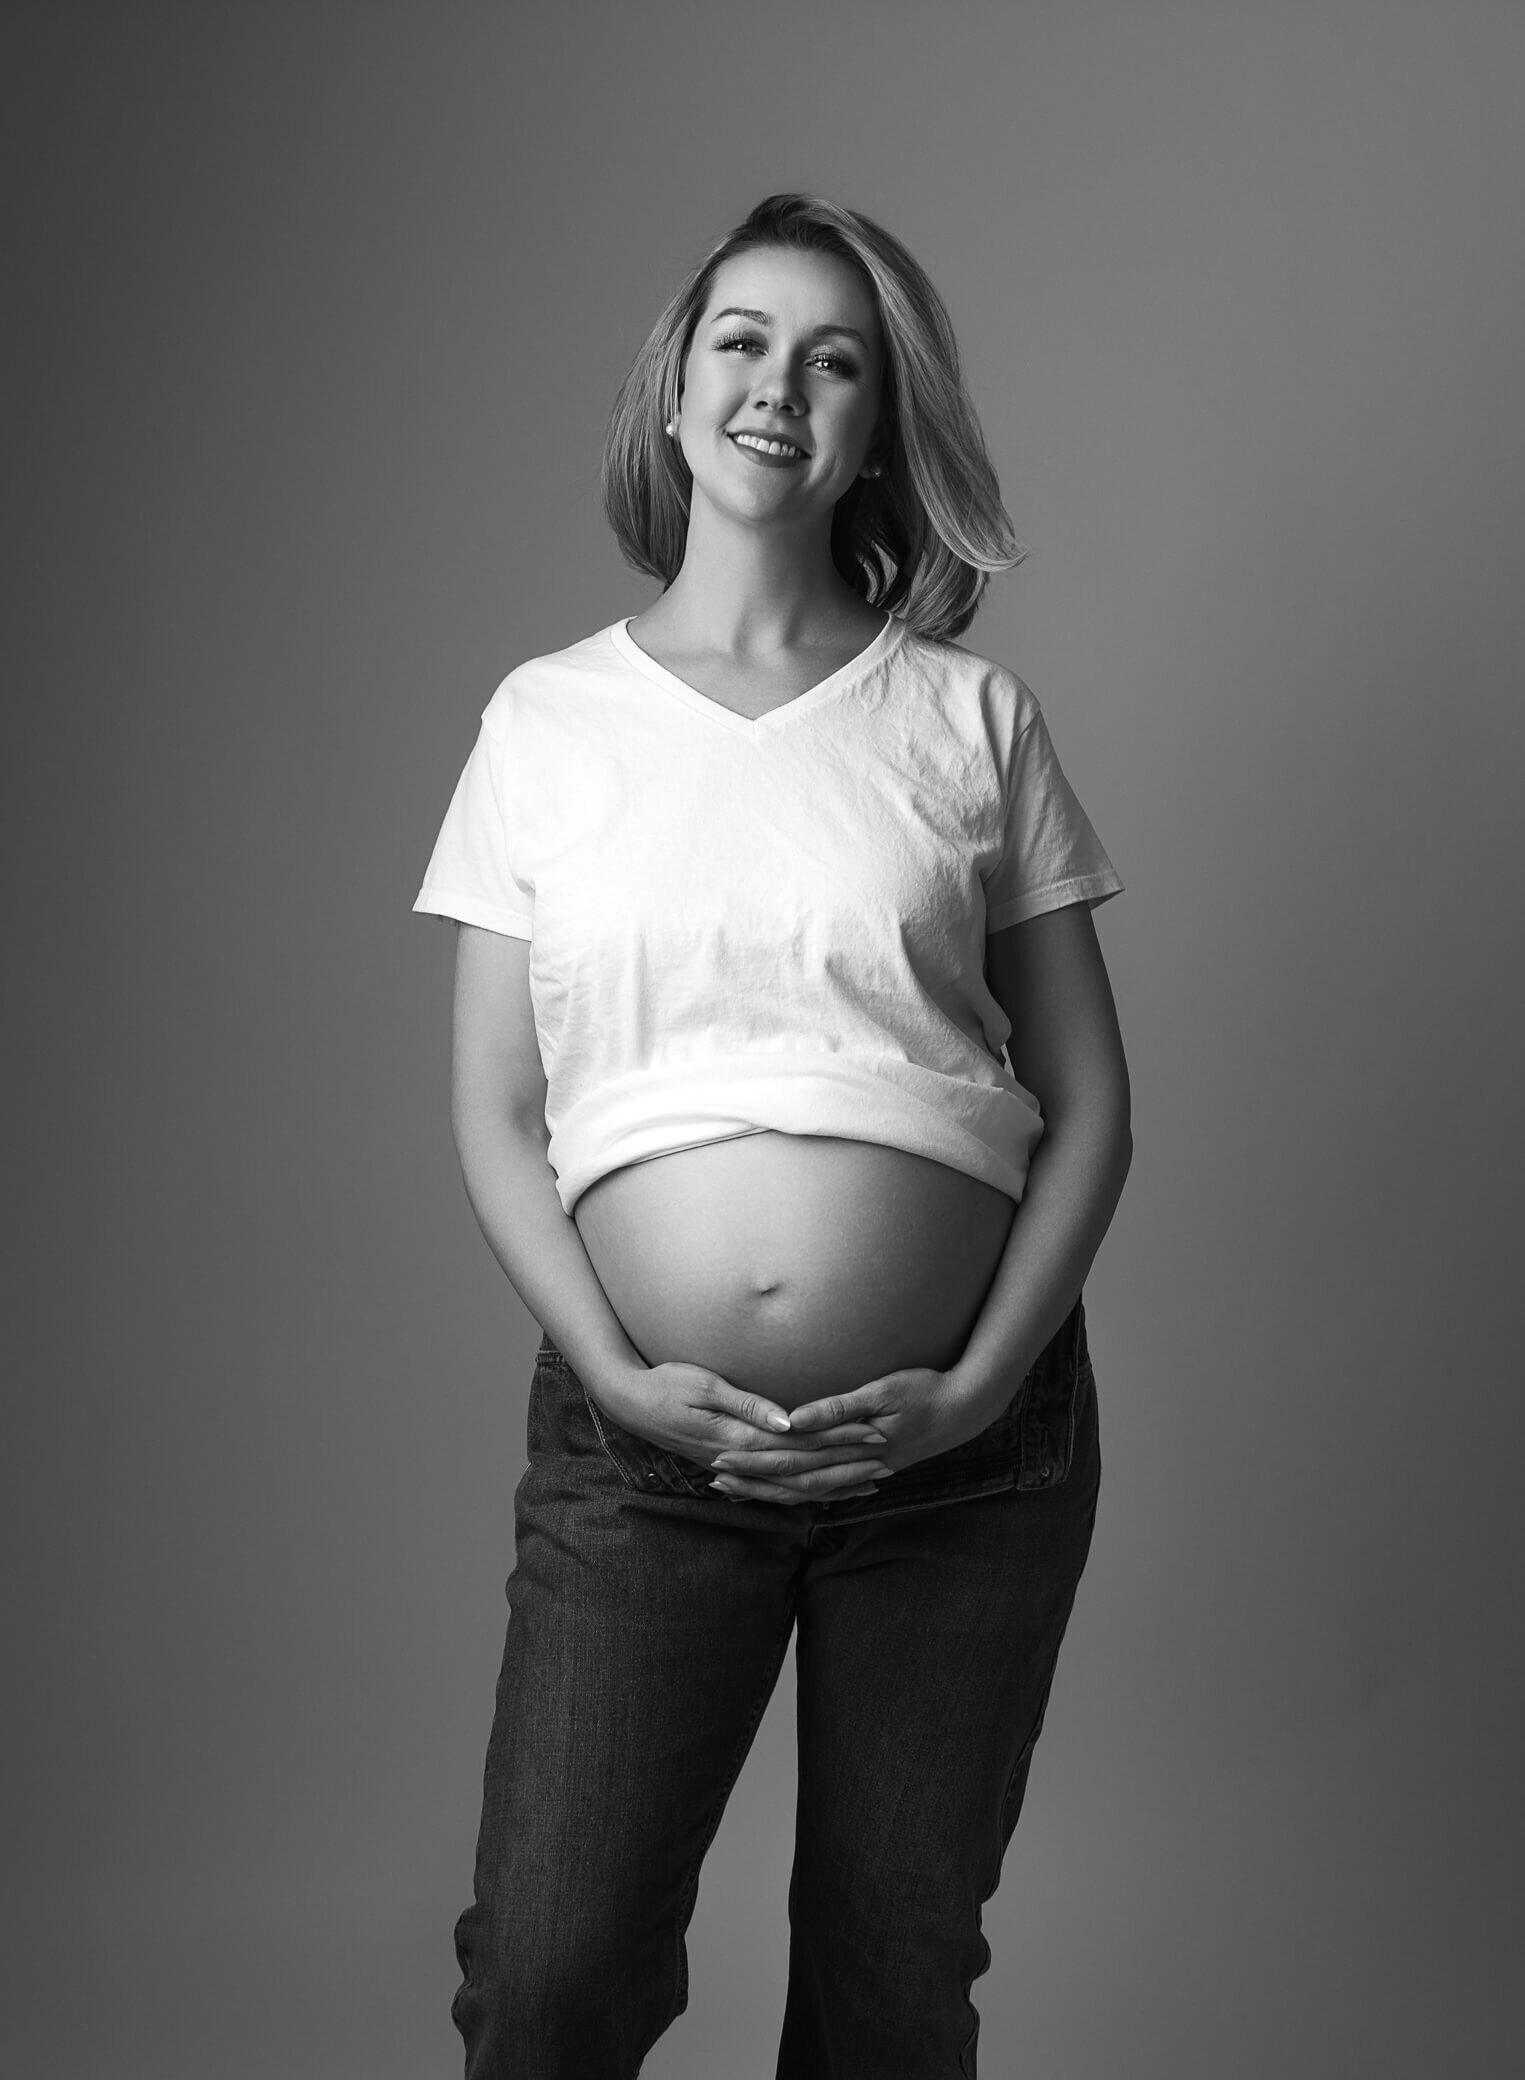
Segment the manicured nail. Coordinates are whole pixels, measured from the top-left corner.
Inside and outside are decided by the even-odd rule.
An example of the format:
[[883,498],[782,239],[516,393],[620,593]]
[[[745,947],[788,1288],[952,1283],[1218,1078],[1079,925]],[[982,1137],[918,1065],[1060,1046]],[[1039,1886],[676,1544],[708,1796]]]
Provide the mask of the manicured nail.
[[789,1417],[781,1412],[777,1411],[770,1411],[766,1419],[769,1426],[781,1432],[788,1432],[792,1427]]

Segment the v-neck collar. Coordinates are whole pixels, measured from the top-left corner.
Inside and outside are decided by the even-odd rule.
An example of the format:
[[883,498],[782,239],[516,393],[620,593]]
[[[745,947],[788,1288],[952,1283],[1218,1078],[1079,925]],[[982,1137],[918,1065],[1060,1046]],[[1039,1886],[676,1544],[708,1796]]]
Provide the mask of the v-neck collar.
[[905,624],[889,613],[882,628],[864,649],[829,676],[756,718],[743,716],[688,684],[640,648],[629,631],[634,615],[612,625],[608,632],[621,658],[689,708],[749,738],[780,727],[786,720],[813,708],[865,674],[895,650],[903,636]]

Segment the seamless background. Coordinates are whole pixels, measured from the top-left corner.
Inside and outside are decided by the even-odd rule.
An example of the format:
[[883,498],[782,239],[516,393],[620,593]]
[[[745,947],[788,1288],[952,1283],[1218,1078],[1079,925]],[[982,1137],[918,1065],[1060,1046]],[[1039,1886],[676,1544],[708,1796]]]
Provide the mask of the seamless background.
[[[645,602],[600,519],[596,466],[613,391],[678,271],[768,191],[802,186],[866,209],[903,235],[945,292],[1027,564],[995,587],[966,641],[1026,676],[1130,892],[1099,916],[1135,1077],[1136,1167],[1088,1293],[1104,1420],[1104,1508],[978,1985],[984,2072],[1078,2080],[1492,2080],[1520,2062],[1521,1416],[1517,1346],[1522,598],[1522,10],[1505,4],[842,0],[835,5],[136,4],[11,6],[3,17],[7,400],[5,653],[11,1230],[3,1513],[6,1675],[0,2060],[15,2075],[410,2080],[457,2071],[450,1924],[466,1899],[536,1329],[478,1238],[446,1123],[450,933],[408,909],[479,710],[504,672]],[[692,2005],[646,2064],[651,2080],[768,2080],[783,1995],[792,1676],[781,1685],[706,1869],[692,1935]]]

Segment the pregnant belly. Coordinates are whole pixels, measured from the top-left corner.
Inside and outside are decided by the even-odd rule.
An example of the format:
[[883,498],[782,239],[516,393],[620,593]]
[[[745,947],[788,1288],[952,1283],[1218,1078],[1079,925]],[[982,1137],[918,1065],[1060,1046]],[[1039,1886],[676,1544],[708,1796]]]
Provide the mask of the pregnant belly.
[[1013,1200],[992,1186],[922,1156],[865,1141],[767,1132],[718,1142],[623,1167],[581,1195],[573,1214],[591,1263],[629,1338],[649,1365],[678,1359],[707,1366],[738,1387],[764,1393],[787,1409],[909,1365],[947,1369],[960,1357],[999,1262],[1015,1211]]

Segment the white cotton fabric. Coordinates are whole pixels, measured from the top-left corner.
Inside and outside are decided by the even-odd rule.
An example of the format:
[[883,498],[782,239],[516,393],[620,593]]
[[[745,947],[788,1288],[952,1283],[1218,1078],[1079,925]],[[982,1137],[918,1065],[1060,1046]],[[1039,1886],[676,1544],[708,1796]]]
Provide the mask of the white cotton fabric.
[[985,935],[1062,905],[1101,902],[1123,886],[1059,765],[1037,699],[1015,674],[955,644],[925,639],[894,616],[859,657],[805,693],[755,720],[740,716],[686,684],[640,650],[625,621],[514,670],[492,695],[413,907],[530,940],[529,981],[547,1092],[548,1154],[565,1211],[605,1173],[677,1150],[765,1130],[851,1138],[903,1148],[980,1178],[1020,1201],[1043,1122],[1036,1098],[1016,1082],[1001,1053],[1011,1026],[984,982]]

